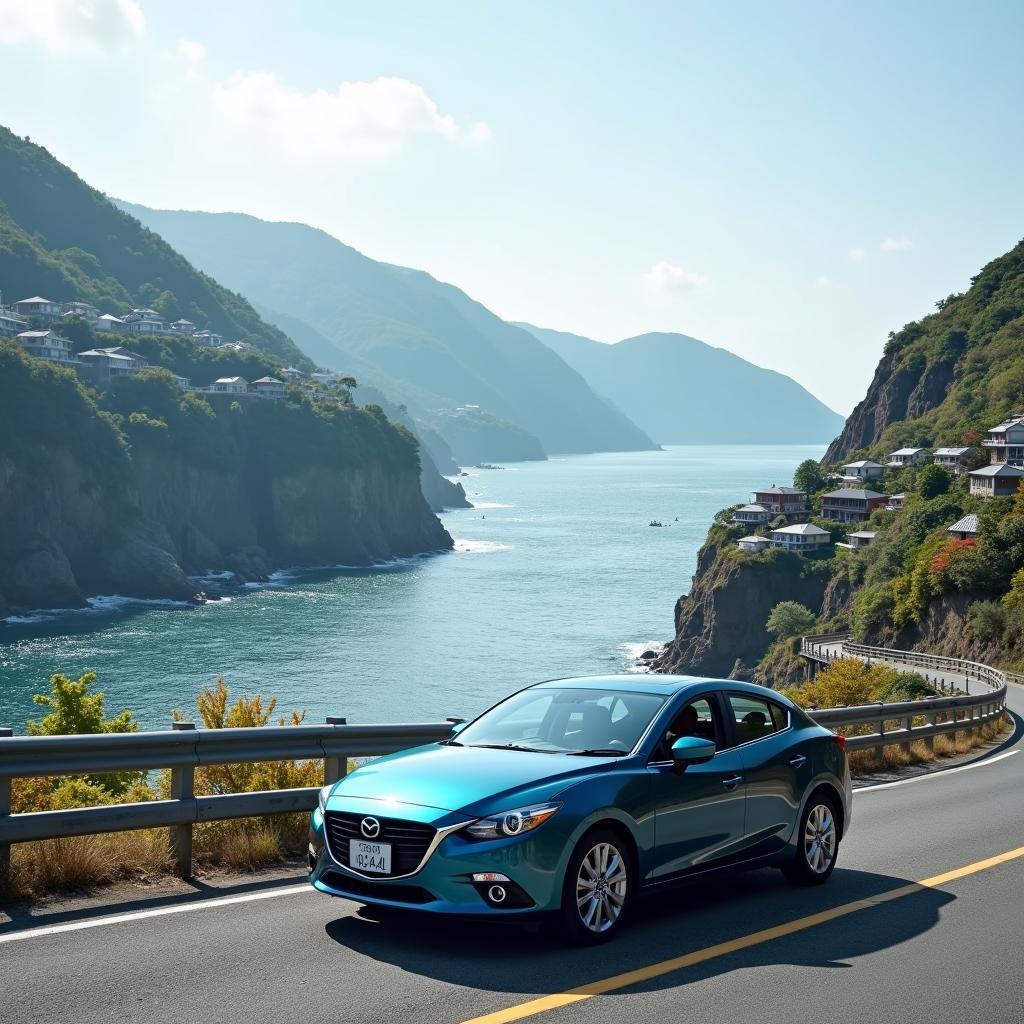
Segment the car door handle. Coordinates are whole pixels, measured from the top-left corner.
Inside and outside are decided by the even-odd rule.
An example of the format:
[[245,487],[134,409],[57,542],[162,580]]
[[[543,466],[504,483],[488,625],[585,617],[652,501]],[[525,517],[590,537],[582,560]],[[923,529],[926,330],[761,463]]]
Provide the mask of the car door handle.
[[806,762],[808,758],[804,755],[798,755],[789,761],[790,766],[797,768],[801,768]]
[[735,789],[743,780],[742,776],[737,775],[733,775],[723,779],[722,784],[730,791]]

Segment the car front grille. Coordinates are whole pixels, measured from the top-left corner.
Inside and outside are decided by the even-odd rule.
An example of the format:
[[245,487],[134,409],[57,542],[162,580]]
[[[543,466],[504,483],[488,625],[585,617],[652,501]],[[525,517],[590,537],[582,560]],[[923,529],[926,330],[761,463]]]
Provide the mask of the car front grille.
[[325,815],[325,835],[329,849],[335,861],[349,868],[349,842],[353,839],[364,840],[391,844],[391,875],[365,876],[386,878],[409,874],[418,868],[436,834],[436,829],[428,825],[397,819],[374,816],[380,827],[379,833],[370,840],[362,833],[360,826],[366,815],[345,812],[327,811]]

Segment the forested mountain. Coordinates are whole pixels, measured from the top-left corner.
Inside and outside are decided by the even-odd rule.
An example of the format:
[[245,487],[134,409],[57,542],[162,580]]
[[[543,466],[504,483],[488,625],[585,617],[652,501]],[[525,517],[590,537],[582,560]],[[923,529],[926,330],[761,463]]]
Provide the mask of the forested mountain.
[[0,284],[5,302],[40,294],[55,301],[84,300],[118,316],[134,306],[152,307],[170,321],[183,317],[230,340],[245,340],[260,349],[302,369],[311,370],[314,365],[281,330],[262,320],[248,301],[199,271],[162,239],[116,206],[42,148],[0,127]]
[[824,461],[832,463],[847,459],[853,452],[883,453],[904,446],[960,445],[966,437],[975,440],[1007,415],[1024,408],[1024,241],[990,263],[974,277],[966,293],[951,295],[937,303],[937,311],[890,334],[869,390],[828,450]]
[[[651,449],[651,439],[622,413],[596,396],[581,376],[531,334],[503,321],[456,288],[418,271],[374,261],[322,231],[301,224],[265,222],[246,215],[160,211],[122,203],[125,208],[172,243],[199,266],[269,310],[278,311],[297,333],[296,320],[305,325],[301,341],[311,356],[323,365],[353,373],[408,407],[417,418],[439,410],[450,412],[461,406],[479,406],[487,430],[500,430],[503,420],[539,440],[547,452]],[[458,437],[446,437],[459,456]],[[477,425],[459,421],[460,433]],[[444,422],[432,424],[444,435]]]
[[520,324],[553,350],[582,375],[596,392],[607,396],[658,443],[810,443],[827,441],[841,427],[842,419],[792,379],[774,371],[758,367],[725,350],[679,333],[650,333],[608,345],[581,336]]

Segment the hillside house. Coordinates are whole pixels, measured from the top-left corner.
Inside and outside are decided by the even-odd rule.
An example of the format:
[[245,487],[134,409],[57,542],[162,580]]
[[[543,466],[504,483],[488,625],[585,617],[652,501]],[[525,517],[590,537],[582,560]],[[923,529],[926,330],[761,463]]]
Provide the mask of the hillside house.
[[869,480],[880,479],[884,476],[885,468],[882,464],[869,460],[858,460],[842,466],[843,473],[842,480],[854,484]]
[[195,332],[192,336],[192,341],[198,344],[202,344],[217,347],[223,343],[223,337],[216,333],[206,330]]
[[68,364],[72,363],[72,342],[55,331],[51,330],[31,330],[21,332],[16,336],[16,340],[28,353],[36,358],[59,363]]
[[133,309],[122,318],[129,332],[140,334],[161,334],[166,332],[164,321],[159,313],[151,309]]
[[737,509],[730,518],[733,523],[748,525],[763,525],[770,521],[773,517],[772,513],[762,505],[756,504],[748,504]]
[[0,337],[8,337],[12,338],[29,329],[28,321],[11,310],[5,307],[0,306]]
[[831,543],[831,536],[829,532],[813,524],[807,523],[789,525],[771,532],[771,546],[791,551],[802,552],[815,551]]
[[182,318],[172,322],[169,326],[170,332],[178,334],[193,335],[196,331],[196,325],[190,321]]
[[251,392],[263,397],[275,400],[283,398],[285,394],[285,387],[284,382],[268,375],[249,384],[248,390]]
[[872,531],[853,531],[848,534],[848,544],[854,550],[858,550],[868,546],[876,537],[876,532]]
[[955,539],[960,540],[968,540],[975,539],[979,533],[978,522],[978,517],[976,513],[969,513],[947,528],[947,532]]
[[988,431],[987,436],[980,444],[990,453],[990,461],[992,465],[1006,464],[1019,467],[1024,465],[1024,412],[1010,417]]
[[217,393],[235,395],[249,395],[249,382],[244,378],[236,376],[220,378],[211,384],[206,390],[213,393]]
[[888,496],[873,490],[850,487],[845,487],[824,494],[821,499],[821,516],[826,519],[842,522],[858,522],[866,520],[874,510],[885,506],[888,501]]
[[906,447],[892,452],[887,456],[887,466],[891,468],[901,468],[908,466],[915,465],[925,461],[928,455],[928,451],[924,448]]
[[771,541],[766,537],[755,534],[752,534],[741,538],[736,542],[740,550],[757,553],[764,550],[771,546]]
[[127,331],[128,327],[122,319],[110,314],[101,314],[97,319],[95,324],[96,330],[114,333],[122,333]]
[[967,470],[974,449],[966,447],[940,447],[935,449],[932,460],[934,464],[948,471],[951,475],[960,476]]
[[970,472],[970,494],[986,498],[1013,495],[1017,491],[1020,481],[1024,476],[1024,468],[1005,463],[999,463],[986,466]]
[[106,387],[114,380],[130,376],[147,367],[149,363],[146,358],[123,347],[110,347],[83,351],[77,356],[84,366],[83,375],[99,386]]
[[100,317],[100,312],[98,308],[86,302],[79,300],[62,303],[62,318],[80,317],[90,322],[94,322]]
[[751,499],[751,503],[762,507],[774,516],[781,514],[789,516],[798,516],[810,514],[807,502],[807,493],[795,487],[779,486],[774,486],[755,491]]
[[907,496],[907,492],[900,492],[895,494],[890,495],[885,506],[886,510],[891,511],[902,511],[904,507]]
[[280,374],[284,381],[291,384],[300,384],[305,378],[305,374],[301,371],[293,367],[286,367]]
[[223,342],[215,346],[219,349],[237,352],[238,353],[255,351],[254,346],[243,340],[238,340],[233,342]]
[[45,323],[54,324],[60,319],[63,311],[60,303],[38,296],[14,302],[13,311],[24,318],[36,318]]

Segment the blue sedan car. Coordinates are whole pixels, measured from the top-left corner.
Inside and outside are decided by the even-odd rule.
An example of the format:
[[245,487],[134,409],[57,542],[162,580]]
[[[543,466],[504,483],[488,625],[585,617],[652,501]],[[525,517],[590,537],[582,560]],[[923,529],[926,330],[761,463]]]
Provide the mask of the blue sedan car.
[[323,791],[311,821],[310,881],[321,892],[362,902],[450,915],[515,919],[544,913],[557,919],[570,941],[608,941],[621,929],[639,895],[729,869],[776,865],[796,884],[820,884],[830,876],[852,811],[850,775],[842,738],[821,727],[780,693],[751,684],[686,677],[636,675],[553,680],[516,692],[443,741],[374,760]]

